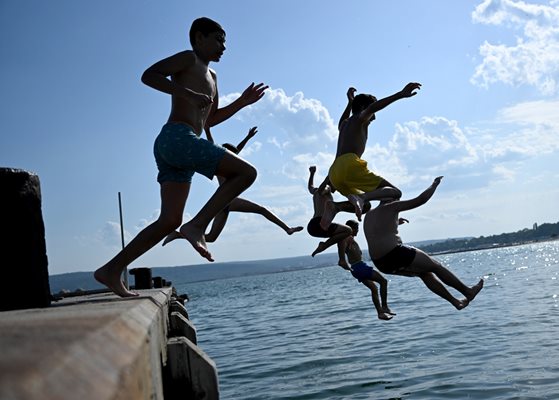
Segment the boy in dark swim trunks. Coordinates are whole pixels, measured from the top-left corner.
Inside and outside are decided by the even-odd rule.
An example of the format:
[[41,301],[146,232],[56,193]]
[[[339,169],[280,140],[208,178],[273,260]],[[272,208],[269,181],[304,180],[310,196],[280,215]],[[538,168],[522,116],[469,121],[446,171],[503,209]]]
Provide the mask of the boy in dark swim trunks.
[[[345,225],[334,223],[330,223],[326,229],[322,228],[320,223],[326,203],[330,203],[339,211],[353,212],[353,206],[349,201],[341,202],[334,202],[331,188],[327,183],[326,179],[318,188],[313,185],[314,177],[316,170],[316,165],[309,168],[310,176],[309,174],[308,189],[310,194],[313,195],[313,203],[314,213],[313,217],[309,222],[307,226],[307,230],[310,235],[314,237],[324,238],[328,238],[325,242],[320,242],[318,246],[312,254],[313,258],[317,254],[322,252],[331,246],[350,236],[352,231],[350,227]],[[365,209],[370,208],[370,204],[366,202]]]
[[181,226],[179,232],[203,258],[214,261],[207,248],[204,233],[211,220],[227,205],[254,182],[256,175],[255,168],[234,154],[200,137],[203,127],[215,125],[227,119],[243,108],[259,100],[263,95],[268,86],[251,84],[237,100],[222,108],[218,108],[217,74],[209,68],[210,62],[218,62],[225,50],[225,31],[218,23],[208,18],[198,18],[192,24],[189,36],[193,50],[182,51],[152,65],[142,74],[142,82],[155,89],[171,95],[172,105],[170,115],[154,143],[154,154],[159,172],[157,179],[161,189],[161,210],[159,218],[140,232],[127,246],[105,265],[95,271],[94,277],[119,296],[126,297],[138,295],[126,289],[121,279],[122,273],[127,266],[181,225],[184,208],[190,189],[192,176],[196,171],[211,179],[215,174],[224,177],[225,181],[192,220]]
[[[358,234],[359,226],[358,221],[350,220],[345,223],[352,228],[352,234],[348,237],[340,242],[339,251],[339,266],[350,271],[353,277],[370,289],[373,303],[377,312],[378,318],[382,320],[390,320],[394,314],[389,308],[387,302],[387,280],[378,272],[364,262],[362,258],[362,252],[354,237]],[[380,287],[381,297],[381,301],[379,301],[379,296],[377,288],[374,282],[378,283]],[[346,260],[346,255],[349,263]]]
[[[469,287],[464,284],[450,271],[437,261],[419,249],[403,245],[401,239],[398,234],[399,212],[416,208],[424,204],[431,198],[443,177],[437,177],[429,188],[415,198],[408,200],[383,200],[378,206],[367,213],[364,222],[364,231],[368,244],[369,254],[375,266],[383,273],[415,277],[419,277],[431,291],[449,302],[458,310],[465,308],[476,296],[482,288],[484,282],[482,278],[475,286]],[[454,297],[445,287],[443,283],[455,289],[466,297],[460,300]]]
[[[260,205],[240,197],[237,197],[231,201],[229,205],[219,212],[213,220],[210,231],[205,236],[206,243],[215,242],[224,228],[230,212],[238,212],[258,214],[261,215],[271,222],[283,229],[289,235],[303,230],[303,226],[290,227],[271,211]],[[237,146],[227,143],[222,146],[234,154],[238,155],[248,142],[252,138],[257,134],[257,127],[252,127],[246,136]],[[176,239],[183,238],[179,231],[173,231],[164,239],[163,246]],[[208,141],[214,143],[210,128],[206,127],[205,129]],[[225,179],[217,175],[218,184],[224,183]]]

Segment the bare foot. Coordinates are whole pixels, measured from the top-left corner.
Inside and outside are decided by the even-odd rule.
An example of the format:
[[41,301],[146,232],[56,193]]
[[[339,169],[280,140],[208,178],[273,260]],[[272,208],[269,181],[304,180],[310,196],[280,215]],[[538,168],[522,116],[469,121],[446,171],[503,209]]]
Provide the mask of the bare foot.
[[463,299],[461,300],[456,300],[455,304],[454,302],[453,304],[457,310],[460,310],[468,306],[469,305],[469,301],[467,299]]
[[320,242],[318,246],[312,254],[312,258],[313,257],[317,254],[321,253],[322,252],[328,248],[325,244],[325,242]]
[[180,233],[184,238],[190,242],[190,243],[198,253],[209,261],[213,262],[214,260],[212,257],[210,252],[208,251],[204,235],[204,230],[194,227],[187,223],[182,225],[180,229]]
[[177,231],[174,231],[168,235],[167,236],[164,240],[162,244],[162,246],[164,246],[168,243],[176,239],[183,238],[181,234]]
[[327,230],[336,215],[337,209],[335,205],[332,201],[325,202],[323,214],[320,223],[320,225],[322,229]]
[[304,229],[302,226],[298,226],[296,227],[292,227],[290,228],[286,231],[288,235],[292,235],[293,233],[298,232]]
[[392,315],[394,315],[392,316],[397,315],[397,314],[393,312],[387,307],[382,307],[381,310],[381,312],[387,314]]
[[364,205],[364,201],[360,196],[352,194],[351,194],[347,196],[350,203],[354,205],[355,209],[355,213],[357,217],[358,221],[361,221],[361,218],[363,210]]
[[467,296],[466,297],[469,302],[473,301],[474,299],[481,290],[482,289],[484,284],[484,280],[483,279],[479,279],[481,280],[474,286],[470,289],[471,291],[471,293]]
[[97,281],[106,286],[111,290],[117,295],[121,297],[135,297],[140,294],[127,290],[123,283],[121,279],[121,275],[118,271],[114,272],[109,266],[105,265],[94,272],[94,277]]
[[379,313],[378,314],[378,318],[382,320],[390,320],[394,317],[390,314],[381,312]]

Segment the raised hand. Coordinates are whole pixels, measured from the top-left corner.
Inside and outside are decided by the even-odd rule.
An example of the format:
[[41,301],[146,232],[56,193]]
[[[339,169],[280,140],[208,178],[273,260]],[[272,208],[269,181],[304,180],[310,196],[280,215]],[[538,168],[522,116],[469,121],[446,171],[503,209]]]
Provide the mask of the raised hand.
[[438,176],[440,177],[436,177],[433,182],[433,186],[436,187],[439,185],[443,177],[444,176]]
[[261,99],[265,95],[265,90],[270,87],[261,83],[255,85],[253,81],[243,92],[240,97],[240,101],[241,100],[245,106],[252,104]]
[[418,93],[413,91],[418,90],[421,88],[421,84],[416,82],[410,82],[401,90],[402,97],[410,97],[414,96]]
[[251,128],[250,129],[247,135],[248,139],[250,139],[255,136],[258,131],[257,132],[257,128],[256,126]]
[[315,173],[316,171],[316,166],[311,166],[310,165],[309,170],[311,173]]
[[347,97],[349,102],[352,102],[355,96],[356,89],[354,87],[350,87],[347,92]]

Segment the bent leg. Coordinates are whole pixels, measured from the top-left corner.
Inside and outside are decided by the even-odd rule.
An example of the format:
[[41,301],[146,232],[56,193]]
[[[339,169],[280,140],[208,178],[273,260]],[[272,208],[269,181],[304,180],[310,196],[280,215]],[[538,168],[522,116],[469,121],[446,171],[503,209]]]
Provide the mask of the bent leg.
[[[336,213],[339,212],[343,212],[354,213],[355,211],[354,205],[351,202],[347,201],[343,201],[339,202],[334,202],[334,206],[336,207]],[[363,206],[362,211],[363,214],[367,212],[371,209],[371,204],[369,201],[365,201]]]
[[238,196],[252,184],[256,178],[257,173],[255,168],[251,164],[236,156],[230,152],[226,152],[219,164],[215,174],[225,179],[208,201],[194,217],[180,228],[181,235],[187,239],[200,255],[213,262],[212,254],[208,251],[205,239],[204,234],[211,220],[233,200]]
[[468,301],[466,299],[462,300],[459,300],[453,297],[444,286],[437,279],[434,274],[429,272],[426,272],[419,275],[419,276],[427,287],[434,293],[451,303],[456,309],[460,310],[464,308],[468,305]]
[[313,258],[315,255],[320,253],[324,251],[331,246],[338,243],[352,234],[352,229],[348,226],[339,224],[335,224],[336,228],[334,231],[332,236],[324,242],[320,242],[318,246],[312,254]]
[[380,303],[378,293],[376,286],[372,280],[365,280],[361,282],[365,285],[365,286],[369,288],[371,292],[371,298],[377,312],[378,318],[384,320],[388,320],[392,319],[392,315],[384,311]]
[[210,230],[206,235],[205,233],[205,238],[206,242],[215,242],[223,230],[228,218],[229,214],[230,208],[226,206],[226,208],[220,211],[215,217],[212,222]]
[[242,212],[247,213],[252,213],[261,215],[271,222],[275,224],[281,228],[289,235],[299,231],[303,230],[303,226],[290,227],[286,224],[278,217],[266,208],[260,205],[245,199],[241,198],[237,198],[232,201],[229,207],[230,211]]
[[393,315],[397,314],[392,313],[387,303],[387,289],[388,283],[385,277],[378,272],[373,269],[372,281],[377,282],[380,288],[380,295],[382,307],[381,307],[383,312]]
[[457,290],[469,299],[474,297],[473,288],[468,287],[448,269],[444,267],[441,263],[434,259],[424,252],[418,249],[417,250],[416,255],[413,262],[413,266],[428,272],[434,273],[443,283]]
[[94,272],[95,279],[109,288],[116,294],[122,297],[135,296],[136,294],[127,290],[124,285],[121,279],[122,273],[127,266],[154,246],[166,236],[180,225],[185,204],[190,188],[190,184],[173,182],[165,182],[161,184],[161,212],[159,218],[154,222],[145,228],[126,246],[112,259]]

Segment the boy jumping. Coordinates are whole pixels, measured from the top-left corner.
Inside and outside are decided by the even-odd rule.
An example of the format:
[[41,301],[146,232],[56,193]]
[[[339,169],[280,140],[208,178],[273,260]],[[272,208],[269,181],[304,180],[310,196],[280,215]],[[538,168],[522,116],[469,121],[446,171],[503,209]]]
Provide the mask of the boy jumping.
[[[333,186],[354,205],[356,216],[360,222],[364,204],[368,200],[378,200],[384,198],[398,198],[402,195],[400,190],[380,176],[376,175],[367,168],[367,162],[361,158],[365,150],[368,137],[368,126],[376,118],[375,113],[383,109],[394,102],[401,99],[415,96],[421,84],[413,82],[407,84],[401,91],[377,101],[376,97],[369,94],[359,94],[351,99],[348,90],[348,99],[351,103],[352,116],[339,123],[339,134],[335,161],[330,168],[328,177]],[[329,202],[325,208],[321,223],[321,227],[327,227],[336,215],[336,209]]]
[[225,31],[218,23],[208,18],[198,18],[192,24],[189,35],[192,50],[183,51],[162,60],[149,67],[142,75],[142,82],[155,89],[171,95],[172,105],[168,120],[155,140],[154,153],[159,173],[157,179],[160,184],[161,209],[159,218],[140,232],[128,245],[106,264],[95,271],[94,277],[118,295],[124,297],[138,295],[126,288],[121,279],[122,272],[128,265],[155,245],[181,225],[183,212],[190,188],[193,174],[197,172],[211,179],[215,175],[222,176],[226,180],[196,215],[179,229],[180,233],[202,257],[213,262],[212,254],[207,249],[204,233],[211,220],[227,205],[254,182],[257,173],[254,167],[234,154],[200,137],[205,125],[213,126],[227,119],[244,107],[258,101],[268,87],[261,84],[252,84],[233,102],[224,108],[218,108],[217,75],[209,66],[209,62],[218,62],[225,50]]

